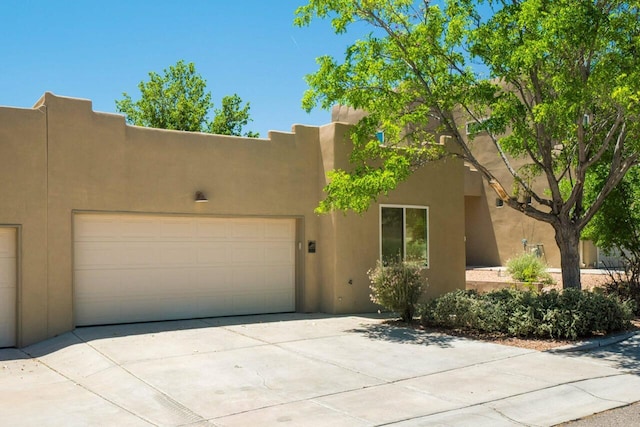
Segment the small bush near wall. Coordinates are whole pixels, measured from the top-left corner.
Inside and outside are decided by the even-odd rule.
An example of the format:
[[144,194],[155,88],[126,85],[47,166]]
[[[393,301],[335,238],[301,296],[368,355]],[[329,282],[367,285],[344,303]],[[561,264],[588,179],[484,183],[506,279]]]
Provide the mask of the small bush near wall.
[[421,307],[422,315],[421,320],[424,325],[472,329],[484,332],[498,332],[509,336],[572,339],[621,330],[629,326],[635,307],[633,301],[621,301],[618,297],[573,289],[567,289],[561,292],[536,293],[531,291],[512,289],[503,289],[485,294],[479,294],[473,291],[457,291],[446,294]]
[[524,253],[516,257],[512,258],[507,261],[507,271],[515,281],[530,283],[539,282],[547,284],[552,284],[553,280],[547,271],[547,266],[541,258],[531,253]]
[[426,286],[426,280],[422,276],[422,272],[424,268],[414,263],[406,262],[393,262],[387,265],[378,262],[375,268],[368,272],[371,283],[370,287],[371,291],[370,297],[373,302],[380,305],[386,309],[399,314],[402,320],[406,322],[411,323],[416,310],[416,304]]

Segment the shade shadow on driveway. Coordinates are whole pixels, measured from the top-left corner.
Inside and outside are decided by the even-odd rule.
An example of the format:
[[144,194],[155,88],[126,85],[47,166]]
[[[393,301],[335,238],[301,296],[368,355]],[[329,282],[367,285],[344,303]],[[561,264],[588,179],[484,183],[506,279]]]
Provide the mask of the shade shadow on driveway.
[[395,343],[437,346],[443,348],[450,348],[457,338],[446,334],[429,333],[409,327],[397,326],[390,324],[367,324],[344,332],[358,334],[367,337],[368,339],[385,341]]

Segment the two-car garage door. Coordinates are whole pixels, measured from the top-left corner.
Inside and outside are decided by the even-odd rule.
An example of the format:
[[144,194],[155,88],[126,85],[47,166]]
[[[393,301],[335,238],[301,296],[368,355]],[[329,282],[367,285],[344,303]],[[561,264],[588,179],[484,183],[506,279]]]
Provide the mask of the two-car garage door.
[[295,219],[185,217],[142,215],[78,214],[74,216],[74,298],[76,325],[90,325],[260,313],[290,312],[295,310]]

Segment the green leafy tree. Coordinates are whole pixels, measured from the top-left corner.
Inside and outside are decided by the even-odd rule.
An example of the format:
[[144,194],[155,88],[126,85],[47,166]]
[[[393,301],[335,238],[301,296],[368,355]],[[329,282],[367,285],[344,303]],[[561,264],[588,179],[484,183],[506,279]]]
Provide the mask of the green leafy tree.
[[[247,125],[251,120],[249,114],[250,104],[246,103],[242,108],[242,100],[238,95],[234,94],[235,95],[222,97],[222,109],[215,109],[215,113],[214,118],[209,125],[208,131],[211,133],[225,135],[234,135],[238,136],[242,134],[243,127]],[[248,131],[243,135],[249,137],[259,137],[259,133]]]
[[[456,148],[454,152],[480,172],[508,206],[553,227],[560,253],[564,287],[580,287],[579,250],[580,233],[627,171],[639,161],[640,131],[640,2],[564,0],[491,0],[487,2],[464,0],[446,0],[442,6],[428,1],[400,0],[313,0],[297,9],[295,23],[303,27],[316,18],[329,18],[336,33],[345,33],[356,23],[358,29],[367,24],[371,32],[347,48],[342,62],[328,56],[318,57],[319,71],[306,77],[309,87],[302,101],[307,111],[318,105],[326,109],[337,103],[365,110],[369,114],[353,128],[352,170],[334,170],[319,210],[346,209],[364,212],[375,197],[392,189],[424,163],[447,155],[430,144],[436,133],[448,134]],[[533,198],[533,204],[519,199],[514,190],[508,191],[496,174],[477,159],[472,146],[474,135],[480,132],[487,135],[515,186]],[[588,171],[607,153],[611,153],[607,173],[600,191],[590,204],[585,203],[585,179]],[[372,135],[381,130],[386,134],[383,148]],[[475,123],[467,140],[465,133],[465,122]],[[564,180],[571,184],[568,193],[560,190]],[[545,191],[536,191],[533,184],[542,182]]]
[[139,126],[188,131],[201,131],[206,128],[207,114],[213,106],[211,99],[211,93],[206,91],[206,81],[197,72],[193,63],[186,63],[180,60],[161,75],[154,72],[149,72],[149,82],[141,81],[138,85],[141,94],[140,99],[134,102],[127,93],[123,93],[124,98],[116,102],[117,110],[126,115],[128,123]]
[[[636,166],[632,168],[618,185],[609,195],[602,205],[601,209],[597,212],[582,232],[582,237],[591,240],[600,248],[606,251],[620,251],[627,264],[627,275],[626,279],[636,287],[640,286],[640,167]],[[593,169],[587,178],[585,189],[585,198],[588,203],[595,199],[600,191],[607,174],[608,165],[604,162]]]
[[[208,116],[213,106],[211,93],[206,90],[206,81],[196,71],[194,63],[185,63],[182,59],[161,74],[150,72],[148,81],[141,81],[138,85],[140,92],[140,98],[135,102],[128,93],[123,93],[123,99],[115,101],[117,110],[125,115],[128,123],[139,126],[186,131],[207,132],[238,136],[242,135],[242,128],[251,120],[249,114],[249,102],[243,108],[241,98],[236,94],[224,97],[222,101],[222,109],[216,110],[213,120],[209,123]],[[259,133],[247,132],[244,136],[259,137]]]

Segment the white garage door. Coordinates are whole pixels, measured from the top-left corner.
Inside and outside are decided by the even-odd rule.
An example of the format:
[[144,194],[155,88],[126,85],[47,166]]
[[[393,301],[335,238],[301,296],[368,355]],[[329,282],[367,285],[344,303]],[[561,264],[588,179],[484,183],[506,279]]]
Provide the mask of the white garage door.
[[15,346],[16,330],[16,284],[17,280],[16,267],[16,230],[13,228],[0,228],[0,347],[8,347]]
[[246,314],[286,312],[295,310],[295,223],[293,219],[216,218],[90,214],[75,215],[74,240],[74,298],[76,325],[89,325]]

